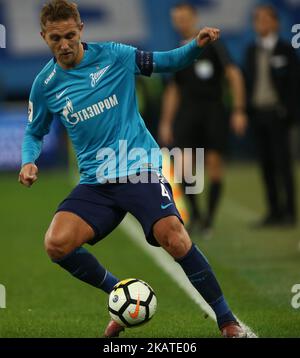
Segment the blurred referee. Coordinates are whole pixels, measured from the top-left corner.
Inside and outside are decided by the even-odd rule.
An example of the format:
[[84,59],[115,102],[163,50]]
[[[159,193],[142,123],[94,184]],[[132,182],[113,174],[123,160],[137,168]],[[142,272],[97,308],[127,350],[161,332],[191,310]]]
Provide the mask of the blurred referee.
[[[228,120],[223,102],[224,96],[224,80],[228,80],[233,102],[233,107],[230,124],[235,133],[240,136],[244,134],[247,124],[247,119],[245,113],[245,96],[244,83],[241,72],[238,67],[234,65],[225,47],[219,40],[207,47],[200,60],[189,67],[175,74],[174,80],[167,86],[164,97],[159,133],[161,144],[167,146],[174,145],[181,148],[204,148],[206,173],[209,179],[210,183],[206,213],[203,215],[198,207],[196,195],[187,195],[191,209],[191,229],[201,228],[202,233],[207,239],[210,235],[214,217],[222,193],[223,171],[223,156],[226,149],[228,134]],[[171,11],[171,15],[174,26],[183,39],[182,44],[187,42],[197,34],[198,17],[197,10],[189,3],[179,3]],[[184,155],[185,166],[195,165],[195,158]],[[191,184],[182,183],[186,186]]]

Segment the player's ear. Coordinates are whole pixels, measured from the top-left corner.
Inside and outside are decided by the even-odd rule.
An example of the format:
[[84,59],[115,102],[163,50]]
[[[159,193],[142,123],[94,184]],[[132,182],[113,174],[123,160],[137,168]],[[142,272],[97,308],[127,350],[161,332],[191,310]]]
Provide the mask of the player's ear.
[[45,38],[45,32],[41,31],[40,34],[42,38],[46,41]]
[[80,33],[82,33],[84,27],[84,23],[82,21],[81,24],[79,26]]

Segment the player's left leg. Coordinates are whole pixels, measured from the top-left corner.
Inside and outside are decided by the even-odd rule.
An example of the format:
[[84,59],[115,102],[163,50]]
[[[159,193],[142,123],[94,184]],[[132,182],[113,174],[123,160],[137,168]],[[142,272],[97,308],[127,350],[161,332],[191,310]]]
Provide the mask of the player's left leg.
[[[97,258],[81,246],[87,243],[93,245],[104,238],[117,227],[127,213],[115,207],[113,198],[114,192],[112,185],[101,185],[97,186],[83,185],[78,185],[60,205],[46,235],[45,246],[48,254],[52,260],[76,278],[97,288],[109,294],[119,279],[107,270],[97,259]],[[104,337],[117,337],[124,328],[111,320],[105,330]]]
[[151,245],[157,246],[161,246],[180,264],[190,281],[207,302],[213,309],[216,314],[218,324],[224,336],[242,336],[244,333],[239,326],[224,298],[223,294],[214,274],[207,260],[198,248],[191,242],[190,238],[183,225],[181,218],[174,201],[171,187],[164,177],[158,174],[151,174],[147,173],[145,177],[152,180],[149,182],[141,182],[136,184],[130,183],[119,189],[117,200],[119,206],[124,210],[129,212],[136,217],[142,226],[147,240]]
[[206,258],[198,248],[191,241],[187,232],[177,216],[170,216],[161,219],[154,224],[153,229],[153,234],[158,242],[176,261],[182,268],[190,281],[193,285],[215,312],[218,325],[223,335],[227,337],[244,337],[245,333],[238,324],[225,299],[219,284]]

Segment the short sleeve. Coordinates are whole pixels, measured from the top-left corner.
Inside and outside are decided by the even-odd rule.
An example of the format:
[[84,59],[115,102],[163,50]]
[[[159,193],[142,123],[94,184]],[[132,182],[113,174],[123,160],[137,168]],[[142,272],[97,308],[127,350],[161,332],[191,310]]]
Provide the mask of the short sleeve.
[[140,73],[139,69],[136,63],[136,54],[137,50],[135,47],[118,43],[111,42],[110,45],[111,50],[115,55],[120,62],[132,72],[136,74]]

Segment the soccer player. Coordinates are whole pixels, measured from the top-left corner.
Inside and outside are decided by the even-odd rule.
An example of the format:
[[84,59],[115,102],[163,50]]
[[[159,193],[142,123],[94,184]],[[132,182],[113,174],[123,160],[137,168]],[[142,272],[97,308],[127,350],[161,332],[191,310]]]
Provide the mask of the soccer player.
[[[194,194],[186,194],[191,210],[190,230],[200,228],[204,238],[208,238],[211,234],[215,215],[221,198],[224,172],[223,161],[228,135],[228,123],[224,103],[224,81],[227,80],[233,100],[233,107],[230,120],[230,124],[236,135],[240,136],[244,134],[247,123],[247,118],[245,114],[245,89],[243,78],[240,70],[232,61],[227,50],[220,40],[207,45],[201,58],[196,62],[176,73],[173,80],[167,86],[164,97],[159,133],[161,145],[174,145],[181,148],[198,148],[203,147],[205,151],[205,163],[206,171],[210,184],[208,195],[207,207],[205,213],[200,211],[197,201],[198,197]],[[182,44],[189,42],[197,33],[198,14],[196,9],[193,5],[183,2],[174,6],[171,11],[171,16],[174,27],[182,39]],[[186,151],[184,161],[191,166],[195,164],[195,158]],[[187,184],[183,183],[185,189]]]
[[[22,150],[22,166],[19,177],[21,183],[29,187],[37,180],[38,169],[35,163],[41,152],[43,136],[49,132],[53,115],[57,115],[67,130],[76,152],[81,176],[80,183],[59,206],[45,237],[45,248],[51,260],[78,279],[109,293],[119,280],[99,263],[83,246],[87,243],[93,245],[106,236],[121,222],[127,212],[133,214],[142,225],[147,241],[166,250],[182,268],[191,282],[215,312],[219,328],[224,337],[242,337],[246,335],[229,308],[214,274],[207,260],[201,252],[191,241],[174,203],[170,186],[161,175],[160,160],[150,160],[152,151],[159,153],[158,146],[147,130],[137,110],[135,92],[135,75],[150,75],[154,72],[176,71],[188,65],[201,55],[202,48],[219,37],[219,30],[214,28],[203,28],[196,38],[184,47],[168,52],[144,52],[132,47],[114,43],[81,43],[83,25],[76,5],[66,0],[53,0],[44,6],[41,13],[41,34],[54,56],[37,76],[32,87],[29,104],[29,118]],[[111,320],[105,331],[105,337],[117,336],[124,328]],[[131,160],[129,154],[135,151],[142,153],[137,161]],[[120,147],[120,141],[126,144],[126,151]]]

